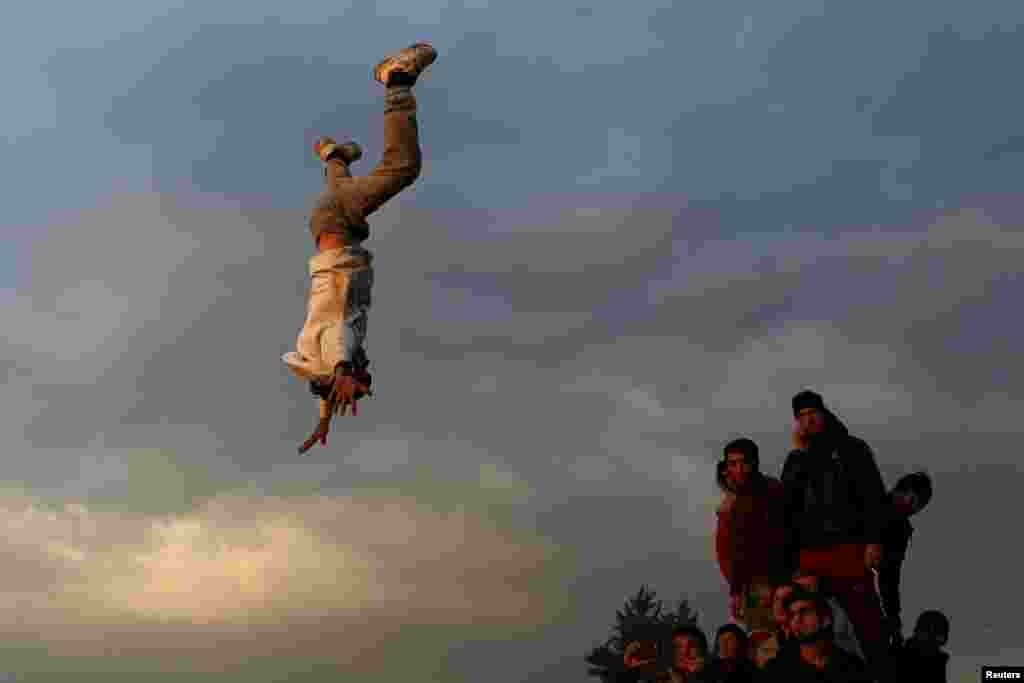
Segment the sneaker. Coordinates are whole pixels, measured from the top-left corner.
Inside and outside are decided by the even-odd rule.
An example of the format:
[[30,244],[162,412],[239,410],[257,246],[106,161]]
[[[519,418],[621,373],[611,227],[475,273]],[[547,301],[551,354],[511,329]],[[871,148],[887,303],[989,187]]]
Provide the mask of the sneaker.
[[437,51],[430,45],[426,43],[417,43],[385,58],[374,68],[374,78],[382,84],[387,85],[392,72],[400,72],[404,74],[414,83],[423,70],[434,62],[437,57]]

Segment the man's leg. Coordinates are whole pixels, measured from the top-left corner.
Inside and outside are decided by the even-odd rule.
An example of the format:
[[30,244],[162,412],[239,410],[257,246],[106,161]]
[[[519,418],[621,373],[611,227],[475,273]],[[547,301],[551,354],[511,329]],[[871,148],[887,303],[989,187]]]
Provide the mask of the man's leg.
[[861,578],[842,577],[829,579],[840,604],[847,613],[868,664],[876,672],[883,671],[887,656],[887,647],[883,626],[882,615],[877,595],[871,578],[865,576]]
[[417,104],[412,88],[422,71],[436,59],[436,51],[428,45],[418,43],[387,58],[375,68],[375,77],[386,86],[383,133],[384,149],[381,160],[369,174],[345,179],[342,183],[350,188],[353,208],[364,218],[374,212],[383,204],[415,181],[422,170],[422,159],[418,133]]

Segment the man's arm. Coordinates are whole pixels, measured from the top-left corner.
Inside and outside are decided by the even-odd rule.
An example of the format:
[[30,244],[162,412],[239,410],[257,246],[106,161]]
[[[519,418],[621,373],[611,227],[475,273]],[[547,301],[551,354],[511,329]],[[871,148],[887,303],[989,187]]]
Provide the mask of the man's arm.
[[734,558],[732,552],[732,539],[733,527],[731,506],[724,501],[716,512],[717,524],[715,536],[715,547],[716,557],[723,577],[729,585],[730,593],[735,593],[733,564]]
[[878,574],[879,594],[885,614],[892,621],[899,623],[901,614],[900,593],[901,571],[905,556],[905,550],[892,550],[886,546],[883,561]]
[[858,464],[858,482],[857,491],[861,499],[862,510],[861,511],[864,522],[864,542],[871,544],[881,544],[883,539],[883,533],[885,526],[890,520],[886,489],[879,469],[872,451],[866,442],[860,441],[860,456]]
[[780,479],[783,486],[781,506],[781,514],[785,540],[783,548],[783,570],[790,574],[795,569],[798,562],[799,540],[799,517],[803,502],[801,464],[802,452],[795,450],[790,452],[785,461]]

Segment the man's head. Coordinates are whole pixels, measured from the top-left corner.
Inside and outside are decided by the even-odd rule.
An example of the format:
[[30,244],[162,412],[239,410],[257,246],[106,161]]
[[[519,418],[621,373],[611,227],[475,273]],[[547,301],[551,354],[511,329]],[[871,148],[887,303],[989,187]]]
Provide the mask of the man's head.
[[692,667],[695,660],[699,665],[707,657],[708,649],[708,643],[705,634],[695,626],[681,626],[675,628],[672,633],[673,651],[673,667],[681,671],[685,671]]
[[830,638],[832,634],[832,617],[831,610],[823,596],[819,593],[813,593],[801,587],[797,587],[783,599],[783,607],[788,618],[789,629],[795,639],[800,643],[807,643]]
[[948,642],[950,627],[949,619],[941,612],[937,610],[926,610],[919,615],[914,631],[914,640],[921,646],[927,649],[939,650]]
[[759,470],[759,451],[755,442],[746,438],[741,438],[729,442],[723,450],[723,459],[720,470],[720,474],[725,480],[718,483],[726,488],[735,491],[741,489],[750,481],[752,474]]
[[827,411],[822,396],[810,390],[806,390],[797,394],[792,400],[792,407],[798,430],[806,439],[811,439],[824,433],[827,426]]
[[900,513],[907,516],[911,516],[921,511],[930,501],[932,497],[932,482],[928,474],[924,472],[917,472],[905,476],[898,481],[892,492],[893,503]]
[[735,624],[726,624],[719,629],[716,635],[716,649],[718,659],[731,661],[740,659],[746,656],[748,642],[748,638],[746,634],[740,627]]

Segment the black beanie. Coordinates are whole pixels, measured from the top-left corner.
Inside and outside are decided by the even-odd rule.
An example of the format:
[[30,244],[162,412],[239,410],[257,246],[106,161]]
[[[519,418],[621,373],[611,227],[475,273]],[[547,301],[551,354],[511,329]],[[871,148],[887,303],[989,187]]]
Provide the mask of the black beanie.
[[824,413],[827,412],[822,396],[810,390],[806,390],[797,394],[792,400],[793,414],[795,418],[802,410],[809,408],[814,408]]

